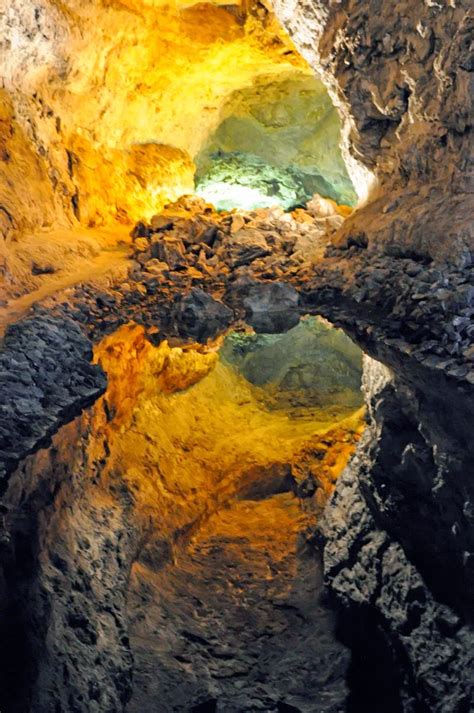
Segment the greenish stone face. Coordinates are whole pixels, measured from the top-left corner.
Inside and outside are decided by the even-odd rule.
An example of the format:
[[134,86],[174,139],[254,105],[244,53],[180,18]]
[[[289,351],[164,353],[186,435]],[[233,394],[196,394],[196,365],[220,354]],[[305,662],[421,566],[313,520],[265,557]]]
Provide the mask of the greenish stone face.
[[266,207],[277,204],[287,209],[304,204],[315,192],[341,203],[355,205],[356,195],[340,152],[340,120],[324,86],[314,77],[276,81],[262,81],[260,85],[234,94],[227,108],[227,115],[205,148],[196,158],[196,191],[220,209]]
[[297,326],[285,333],[276,335],[231,333],[225,340],[219,355],[225,362],[232,365],[248,381],[261,389],[262,397],[271,408],[286,408],[290,405],[297,408],[315,408],[326,409],[330,407],[353,410],[362,405],[361,384],[362,362],[362,351],[340,330],[332,327],[318,318],[310,317],[302,320]]

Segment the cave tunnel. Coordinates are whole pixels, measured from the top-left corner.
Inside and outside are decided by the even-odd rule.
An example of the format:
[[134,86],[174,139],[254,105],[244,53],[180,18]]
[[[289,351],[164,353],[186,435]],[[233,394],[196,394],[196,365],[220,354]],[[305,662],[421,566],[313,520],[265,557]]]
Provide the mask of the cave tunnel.
[[474,399],[474,247],[470,195],[472,30],[468,0],[393,5],[375,0],[260,0],[202,3],[155,0],[4,0],[0,13],[0,713],[471,713],[474,709],[474,606],[473,447]]

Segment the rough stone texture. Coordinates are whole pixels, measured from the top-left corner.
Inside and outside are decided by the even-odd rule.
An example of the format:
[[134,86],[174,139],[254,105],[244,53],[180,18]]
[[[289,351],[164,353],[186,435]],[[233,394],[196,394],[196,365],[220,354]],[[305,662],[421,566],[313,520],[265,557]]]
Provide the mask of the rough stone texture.
[[232,322],[233,314],[229,308],[203,291],[194,287],[189,293],[179,300],[175,308],[172,312],[172,319],[176,323],[178,334],[182,334],[204,342],[209,338],[226,330]]
[[[298,530],[304,522],[297,502],[291,494],[268,494],[258,501],[240,500],[210,519],[193,539],[188,550],[174,566],[163,566],[159,559],[151,557],[134,566],[129,599],[131,640],[136,652],[136,685],[127,712],[134,713],[155,710],[157,701],[166,713],[201,710],[223,713],[242,713],[290,711],[297,713],[344,713],[347,692],[344,681],[350,654],[334,637],[331,614],[321,601],[322,577],[320,560],[302,546]],[[156,646],[150,646],[149,630],[156,631]]]
[[[157,231],[144,224],[136,241],[129,283],[100,294],[80,287],[66,301],[61,296],[37,308],[76,318],[97,338],[131,317],[159,330],[156,339],[175,335],[197,337],[193,320],[176,325],[170,315],[169,303],[193,303],[193,285],[200,285],[200,297],[227,310],[225,318],[235,322],[246,317],[246,300],[274,292],[280,283],[293,308],[277,328],[288,329],[300,313],[320,313],[343,328],[371,355],[391,368],[395,376],[369,394],[372,426],[364,443],[364,464],[353,477],[360,483],[364,516],[377,523],[378,533],[374,540],[386,543],[392,568],[406,572],[406,562],[410,561],[410,581],[424,581],[422,600],[442,602],[443,613],[463,635],[457,639],[443,628],[411,631],[408,637],[398,625],[397,610],[413,610],[412,590],[398,589],[395,596],[387,573],[380,585],[389,593],[382,599],[349,584],[352,577],[373,578],[378,549],[364,550],[358,531],[354,531],[353,561],[336,529],[324,528],[338,575],[328,562],[328,584],[346,605],[351,601],[357,611],[363,604],[363,593],[368,597],[365,606],[373,609],[366,628],[381,649],[378,631],[403,675],[398,683],[406,711],[414,710],[412,705],[445,707],[446,687],[450,685],[449,705],[464,712],[469,692],[463,667],[450,663],[448,676],[434,683],[445,665],[437,657],[427,660],[423,649],[437,649],[441,639],[445,657],[464,661],[471,643],[467,628],[472,618],[473,561],[472,516],[470,505],[474,500],[470,470],[473,459],[471,434],[473,389],[472,318],[472,266],[425,265],[410,257],[373,255],[356,236],[352,245],[343,250],[331,244],[330,219],[297,212],[291,217],[266,211],[241,216],[215,215],[184,203],[184,215],[177,215],[183,206],[170,207],[172,228],[167,215],[155,223]],[[168,233],[178,252],[162,254],[169,262],[156,262],[149,248],[165,240]],[[300,246],[308,234],[313,238],[314,263],[304,259]],[[234,265],[236,254],[241,258],[246,229],[249,233],[249,244],[259,250],[245,254],[245,264]],[[225,325],[216,323],[212,333],[200,337],[215,336]],[[343,491],[340,502],[342,509],[352,490]],[[231,238],[233,229],[241,235],[233,249]],[[266,245],[272,248],[272,254],[257,254]],[[313,237],[321,223],[319,241]]]
[[194,167],[192,159],[219,124],[221,111],[234,91],[250,85],[259,78],[284,75],[302,77],[312,76],[310,68],[294,50],[279,24],[265,12],[262,20],[253,15],[247,19],[244,6],[239,12],[234,3],[178,4],[172,6],[148,0],[109,1],[56,0],[12,1],[3,4],[0,18],[2,81],[0,96],[0,231],[17,235],[26,230],[69,224],[100,225],[115,219],[132,220],[151,215],[167,201],[193,189]]
[[242,293],[242,302],[245,309],[245,321],[254,328],[257,333],[264,333],[271,334],[284,332],[298,323],[299,319],[298,303],[299,299],[296,290],[287,284],[279,282],[274,282],[265,284],[257,283],[236,288]]
[[[363,650],[362,637],[368,637],[374,629],[382,631],[393,656],[393,665],[401,674],[400,688],[402,711],[467,712],[474,706],[474,633],[468,622],[472,614],[472,584],[459,581],[459,567],[467,564],[465,547],[472,547],[472,520],[458,512],[453,525],[453,508],[470,504],[465,491],[470,485],[466,469],[473,458],[454,441],[448,442],[445,431],[434,452],[439,468],[429,467],[428,460],[433,453],[426,445],[436,428],[435,409],[429,409],[430,420],[408,425],[406,401],[396,399],[392,375],[388,369],[366,359],[365,390],[369,406],[369,424],[350,465],[342,476],[327,507],[320,527],[325,539],[324,564],[326,581],[344,613],[344,639]],[[456,472],[452,466],[454,455],[464,459],[464,467]],[[433,595],[430,583],[438,596],[453,605],[449,607]],[[416,394],[412,390],[410,407],[416,407]],[[464,559],[456,571],[455,560]],[[464,596],[467,612],[462,613]],[[383,679],[387,671],[377,674]],[[451,471],[445,465],[451,461]]]
[[346,158],[356,187],[365,181],[363,169],[373,172],[380,184],[380,190],[372,194],[370,203],[345,224],[344,236],[366,234],[370,245],[382,244],[384,251],[447,260],[460,265],[472,259],[472,143],[470,132],[472,125],[472,57],[469,52],[472,27],[471,5],[467,0],[451,3],[398,3],[395,7],[380,0],[355,3],[345,0],[335,3],[325,0],[273,0],[272,5],[300,51],[321,76],[342,116]]
[[91,343],[76,324],[70,320],[43,317],[27,319],[9,327],[5,335],[0,352],[0,379],[1,391],[0,414],[0,467],[1,489],[6,487],[5,479],[9,472],[30,453],[49,444],[51,437],[61,425],[72,420],[85,408],[91,405],[105,391],[106,379],[101,367],[90,364],[93,355]]
[[114,713],[122,709],[131,692],[131,656],[128,642],[125,600],[128,571],[126,564],[136,551],[138,534],[127,516],[129,505],[125,496],[120,496],[120,485],[110,479],[108,487],[98,488],[99,477],[107,459],[107,444],[94,433],[94,448],[91,454],[90,418],[83,417],[66,426],[54,437],[52,447],[26,459],[10,480],[9,487],[2,499],[2,526],[0,596],[2,641],[7,642],[0,655],[0,672],[2,707],[10,713],[44,713],[55,710],[59,713]]
[[[161,330],[161,336],[176,336],[168,305],[197,286],[232,310],[236,322],[246,316],[238,286],[240,280],[288,282],[299,292],[299,311],[321,313],[344,328],[369,354],[390,367],[394,375],[370,387],[370,426],[357,460],[345,476],[327,513],[325,558],[328,584],[354,624],[363,619],[365,640],[377,641],[376,657],[385,658],[388,649],[394,669],[398,670],[402,710],[466,713],[472,709],[469,652],[472,648],[473,543],[472,538],[472,414],[474,353],[472,347],[473,283],[470,187],[472,181],[469,34],[472,28],[467,2],[392,4],[380,2],[275,0],[275,8],[303,54],[318,69],[342,115],[347,164],[360,195],[376,177],[376,189],[366,192],[371,201],[349,218],[335,236],[339,215],[315,219],[262,215],[210,217],[200,216],[198,231],[183,214],[173,221],[173,234],[164,239],[166,221],[156,228],[144,224],[136,236],[130,280],[100,294],[86,286],[61,295],[38,308],[74,318],[97,340],[131,317]],[[233,255],[231,235],[244,227],[253,231],[253,250]],[[50,113],[41,97],[34,100],[35,112],[46,114],[45,135],[55,131],[60,111]],[[28,62],[36,74],[28,48],[28,33],[21,32],[17,73]],[[28,24],[38,39],[34,57],[48,57],[29,5]],[[2,233],[10,235],[16,219],[8,205],[0,213]],[[15,121],[7,111],[7,154],[22,137],[9,129]],[[74,155],[91,158],[89,148],[80,142]],[[95,219],[104,207],[93,203],[88,218]],[[54,200],[47,190],[44,204],[50,216]],[[97,181],[107,180],[113,153]],[[60,33],[62,25],[49,20],[48,32]],[[72,155],[69,162],[75,181],[79,170]],[[57,192],[70,197],[67,182]],[[61,175],[68,176],[63,153]],[[31,156],[24,147],[17,146],[22,156]],[[34,116],[29,106],[21,116]],[[19,165],[11,162],[14,179]],[[88,118],[98,115],[86,107]],[[110,132],[105,122],[100,131]]]

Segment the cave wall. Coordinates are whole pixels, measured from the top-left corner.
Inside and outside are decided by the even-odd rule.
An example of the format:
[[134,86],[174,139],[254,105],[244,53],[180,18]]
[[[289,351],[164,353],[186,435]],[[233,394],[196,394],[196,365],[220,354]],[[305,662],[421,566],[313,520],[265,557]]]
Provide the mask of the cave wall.
[[415,7],[403,2],[394,6],[378,0],[367,2],[311,2],[304,0],[274,0],[272,6],[301,53],[322,77],[343,119],[344,152],[349,168],[358,162],[352,174],[355,186],[366,181],[360,171],[361,164],[377,178],[378,190],[372,187],[371,202],[348,221],[340,237],[341,245],[352,235],[362,233],[371,245],[381,246],[388,254],[447,260],[457,264],[469,264],[472,259],[473,237],[470,218],[472,183],[472,59],[469,48],[472,20],[469,2],[420,3]]
[[[415,6],[377,2],[315,2],[275,0],[274,9],[303,55],[320,73],[343,117],[346,152],[371,170],[376,179],[368,203],[347,220],[334,241],[334,284],[325,283],[332,296],[321,291],[321,270],[313,280],[312,295],[324,314],[344,327],[383,366],[367,364],[365,381],[369,423],[356,457],[339,482],[322,525],[326,582],[342,614],[342,633],[361,657],[358,673],[367,686],[372,678],[363,674],[368,638],[374,643],[369,666],[386,686],[395,685],[401,694],[398,711],[469,711],[474,705],[472,670],[472,532],[472,443],[468,434],[472,423],[473,376],[470,355],[471,333],[448,340],[453,325],[460,319],[472,320],[472,269],[474,249],[472,230],[472,59],[468,53],[472,22],[468,3],[420,3]],[[417,309],[402,286],[410,260],[417,264],[413,271],[428,283]],[[429,263],[444,285],[459,278],[451,310],[443,301]],[[422,331],[438,309],[442,310],[436,322],[443,350]],[[440,356],[459,353],[459,381],[450,377],[451,363]],[[342,294],[348,300],[342,310],[335,307]],[[419,360],[417,349],[435,350]]]
[[[376,688],[395,684],[401,710],[408,713],[423,711],[471,711],[474,692],[472,677],[474,635],[472,629],[472,564],[473,532],[471,506],[473,496],[470,472],[473,455],[467,434],[472,418],[469,399],[446,384],[440,400],[438,384],[416,384],[406,379],[406,369],[401,376],[366,356],[363,385],[368,411],[368,425],[354,459],[341,477],[320,525],[324,540],[324,566],[326,580],[341,616],[341,637],[352,646],[361,688],[371,683],[371,675],[366,671],[367,664],[377,678]],[[373,642],[367,650],[367,636]]]
[[95,2],[40,0],[31,4],[13,0],[0,16],[2,87],[0,99],[0,227],[3,234],[60,225],[100,225],[114,220],[127,221],[150,216],[166,202],[193,190],[194,157],[218,123],[222,106],[234,90],[251,85],[256,77],[295,72],[307,74],[311,71],[292,47],[279,25],[265,12],[262,19],[231,3],[222,8],[215,4],[164,4],[142,0],[122,2],[99,0]]

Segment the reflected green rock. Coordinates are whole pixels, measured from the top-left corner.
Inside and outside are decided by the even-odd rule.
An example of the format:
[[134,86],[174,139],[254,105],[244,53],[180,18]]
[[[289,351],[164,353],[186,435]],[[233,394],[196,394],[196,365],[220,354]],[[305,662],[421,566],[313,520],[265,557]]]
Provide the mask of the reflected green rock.
[[360,407],[363,401],[361,393],[362,352],[344,333],[318,318],[309,317],[301,321],[297,326],[285,333],[276,335],[231,333],[225,340],[220,353],[222,359],[233,366],[244,378],[260,389],[262,398],[270,408],[310,408],[323,409],[335,407],[350,411]]

